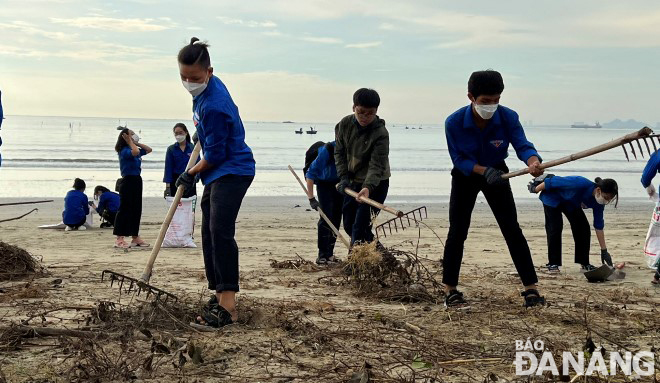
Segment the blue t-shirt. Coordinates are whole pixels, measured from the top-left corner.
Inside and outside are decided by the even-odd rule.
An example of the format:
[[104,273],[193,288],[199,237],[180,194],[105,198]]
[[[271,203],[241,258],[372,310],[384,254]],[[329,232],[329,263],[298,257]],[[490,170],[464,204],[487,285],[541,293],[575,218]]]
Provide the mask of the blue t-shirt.
[[336,144],[335,141],[329,143],[320,147],[316,159],[311,164],[307,171],[305,177],[312,180],[316,183],[320,181],[325,182],[338,182],[339,180],[333,155],[331,157],[327,147],[328,144],[334,148]]
[[200,177],[203,184],[208,184],[225,175],[240,175],[255,176],[255,161],[251,149],[245,142],[245,130],[237,108],[224,84],[215,76],[211,76],[206,89],[199,95],[193,98],[193,121],[196,127],[200,143],[203,150],[204,159],[210,164],[211,168],[201,173]]
[[120,198],[119,194],[109,191],[101,194],[98,205],[96,210],[100,215],[105,209],[112,213],[116,213],[119,209],[120,203]]
[[656,152],[652,154],[647,163],[643,171],[641,179],[642,186],[645,188],[649,186],[653,179],[660,169],[660,151],[656,151]]
[[171,183],[175,182],[174,176],[182,174],[185,170],[194,147],[193,143],[187,143],[185,151],[181,151],[179,144],[176,143],[168,147],[166,154],[165,166],[163,182],[167,183]]
[[82,191],[76,190],[70,190],[66,195],[64,201],[64,210],[62,214],[64,224],[69,225],[78,225],[84,220],[89,212],[88,198]]
[[445,122],[445,130],[448,148],[454,167],[461,171],[464,175],[470,175],[473,171],[474,164],[489,167],[502,163],[507,158],[509,145],[513,145],[519,159],[526,163],[532,155],[542,160],[532,143],[527,140],[517,113],[509,108],[499,105],[495,113],[483,130],[477,127],[474,121],[471,104],[459,109],[447,118]]
[[118,154],[120,166],[120,172],[122,177],[132,175],[141,175],[141,157],[147,154],[146,150],[139,148],[139,152],[137,156],[133,156],[131,150],[130,146],[126,146],[122,148]]
[[593,212],[593,228],[600,230],[604,230],[604,210],[605,206],[598,203],[593,195],[593,191],[596,189],[597,185],[593,182],[581,176],[571,176],[563,177],[556,176],[545,179],[545,190],[541,193],[539,197],[543,204],[552,207],[566,206],[569,211],[581,208],[591,208]]

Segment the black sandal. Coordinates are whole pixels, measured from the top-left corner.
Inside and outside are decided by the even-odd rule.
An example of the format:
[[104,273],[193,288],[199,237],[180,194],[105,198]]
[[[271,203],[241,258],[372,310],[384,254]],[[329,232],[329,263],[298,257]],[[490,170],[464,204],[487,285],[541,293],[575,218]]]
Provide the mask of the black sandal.
[[521,296],[524,297],[524,301],[523,306],[527,308],[532,307],[539,305],[545,305],[546,302],[544,297],[541,296],[539,292],[535,289],[529,289],[521,292]]
[[656,271],[654,275],[653,279],[651,283],[655,285],[660,285],[660,271]]
[[455,289],[450,291],[445,298],[444,305],[447,308],[451,308],[466,309],[470,307],[469,303],[463,298],[463,293],[459,292],[459,291]]
[[[216,328],[223,327],[230,324],[234,323],[229,312],[221,306],[217,304],[203,309],[201,315],[195,319],[195,324],[207,326]],[[201,320],[198,318],[201,317]]]

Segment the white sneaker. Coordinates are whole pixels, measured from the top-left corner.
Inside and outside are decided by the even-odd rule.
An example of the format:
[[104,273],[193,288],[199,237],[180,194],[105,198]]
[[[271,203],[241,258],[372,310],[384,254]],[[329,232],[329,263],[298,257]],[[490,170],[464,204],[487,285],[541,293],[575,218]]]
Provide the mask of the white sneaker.
[[69,231],[73,230],[70,226],[66,226],[65,229],[65,231]]
[[81,226],[77,229],[80,231],[82,231],[87,230],[86,226],[82,225],[84,226]]

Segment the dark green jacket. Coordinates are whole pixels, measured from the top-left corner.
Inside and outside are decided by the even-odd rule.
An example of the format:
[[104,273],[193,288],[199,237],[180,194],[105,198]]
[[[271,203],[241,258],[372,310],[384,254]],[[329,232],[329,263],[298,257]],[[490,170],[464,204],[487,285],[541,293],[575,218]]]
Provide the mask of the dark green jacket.
[[361,183],[372,192],[382,180],[386,180],[391,176],[389,162],[389,135],[385,125],[385,121],[378,117],[369,125],[365,127],[360,126],[353,114],[343,118],[337,125],[335,129],[336,133],[335,161],[338,177],[343,178],[348,178],[352,181]]

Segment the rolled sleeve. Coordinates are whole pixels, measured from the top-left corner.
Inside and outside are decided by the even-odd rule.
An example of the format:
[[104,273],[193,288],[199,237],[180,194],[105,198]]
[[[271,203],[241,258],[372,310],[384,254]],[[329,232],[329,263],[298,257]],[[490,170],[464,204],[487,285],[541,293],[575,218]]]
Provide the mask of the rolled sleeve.
[[227,160],[227,141],[229,134],[229,129],[231,120],[230,116],[217,110],[209,110],[204,115],[201,122],[204,130],[204,157],[207,162],[213,166],[218,166]]

